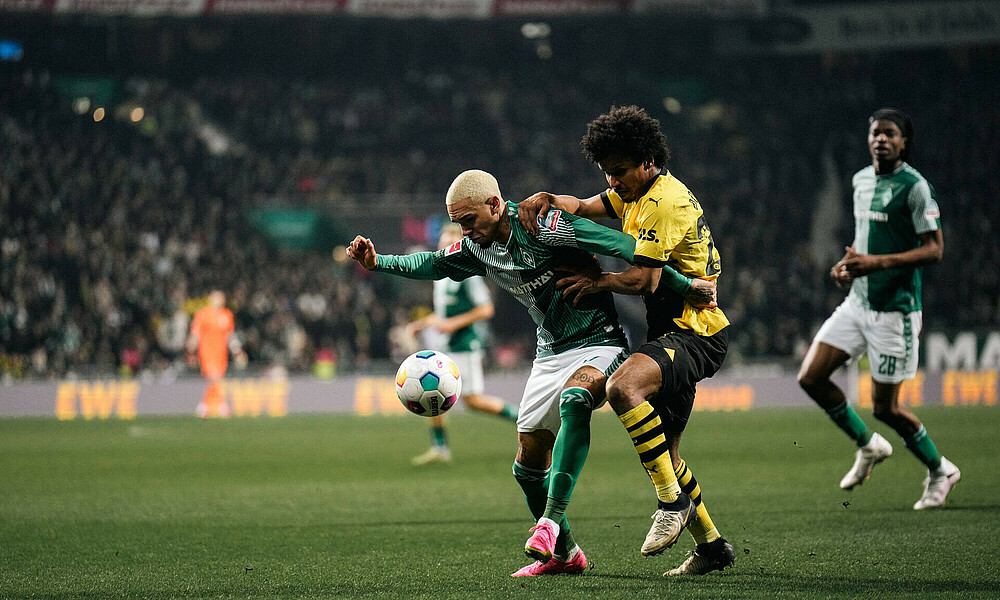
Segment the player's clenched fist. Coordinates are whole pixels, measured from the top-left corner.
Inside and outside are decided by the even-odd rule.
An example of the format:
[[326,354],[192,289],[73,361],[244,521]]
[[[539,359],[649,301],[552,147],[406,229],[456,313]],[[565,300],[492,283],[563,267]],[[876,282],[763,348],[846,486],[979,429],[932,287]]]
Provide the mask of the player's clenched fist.
[[369,270],[375,269],[376,265],[376,258],[375,247],[371,240],[359,235],[347,246],[347,255],[351,258],[359,263],[365,268]]

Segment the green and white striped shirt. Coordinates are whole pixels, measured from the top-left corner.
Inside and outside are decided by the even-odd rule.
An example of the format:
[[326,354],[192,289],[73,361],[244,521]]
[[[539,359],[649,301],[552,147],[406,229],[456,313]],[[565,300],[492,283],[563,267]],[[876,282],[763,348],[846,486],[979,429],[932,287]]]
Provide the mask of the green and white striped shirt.
[[627,340],[619,323],[611,292],[600,292],[584,296],[575,307],[563,299],[562,292],[556,289],[555,283],[565,272],[559,273],[559,268],[565,266],[601,268],[592,253],[617,256],[631,262],[634,258],[635,239],[620,232],[558,210],[551,210],[541,225],[541,232],[534,237],[524,229],[517,218],[517,205],[509,202],[504,217],[510,221],[511,237],[503,243],[497,241],[485,249],[465,238],[445,249],[402,256],[378,255],[376,271],[391,273],[414,279],[441,279],[446,277],[459,281],[475,275],[483,275],[511,294],[526,307],[537,328],[536,357],[550,356],[581,347],[609,345],[627,348]]
[[[938,230],[940,226],[940,214],[934,189],[921,174],[906,162],[890,174],[877,175],[871,164],[853,176],[853,204],[855,223],[854,247],[858,253],[878,255],[900,253],[920,246],[919,234]],[[885,312],[894,311],[906,313],[922,310],[921,299],[921,267],[888,269],[855,279],[852,284],[850,295],[869,309]]]

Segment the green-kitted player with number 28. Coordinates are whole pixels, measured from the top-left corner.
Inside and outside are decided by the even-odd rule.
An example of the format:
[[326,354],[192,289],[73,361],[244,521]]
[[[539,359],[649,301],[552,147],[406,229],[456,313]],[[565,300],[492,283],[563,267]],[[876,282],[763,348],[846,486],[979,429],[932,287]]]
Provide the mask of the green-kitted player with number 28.
[[921,288],[921,267],[940,260],[944,249],[939,210],[934,190],[922,175],[906,162],[915,146],[912,120],[899,110],[884,107],[870,116],[867,140],[872,163],[853,176],[854,243],[829,273],[840,287],[850,287],[850,294],[820,328],[804,360],[799,375],[799,384],[858,446],[854,465],[841,481],[840,487],[848,490],[866,481],[874,466],[892,455],[892,445],[879,434],[871,431],[848,404],[842,391],[830,381],[830,374],[849,359],[867,353],[871,366],[874,416],[894,429],[903,439],[907,448],[927,467],[924,492],[913,508],[919,510],[943,505],[949,491],[961,476],[959,469],[939,453],[920,420],[897,400],[902,382],[915,376],[917,369],[918,336],[922,325]]

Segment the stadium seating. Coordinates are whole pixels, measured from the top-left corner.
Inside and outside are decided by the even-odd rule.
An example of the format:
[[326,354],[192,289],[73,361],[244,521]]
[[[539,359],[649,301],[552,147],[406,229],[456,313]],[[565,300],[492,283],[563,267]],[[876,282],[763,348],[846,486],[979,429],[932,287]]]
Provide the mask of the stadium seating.
[[[987,327],[1000,322],[1000,272],[982,266],[1000,264],[1000,215],[992,208],[1000,192],[1000,115],[993,48],[884,54],[703,61],[684,66],[699,90],[631,66],[595,65],[591,71],[560,67],[558,60],[525,67],[436,62],[433,69],[407,69],[384,81],[240,75],[185,78],[135,77],[121,83],[121,95],[146,110],[137,123],[109,109],[99,123],[58,85],[57,74],[33,68],[3,74],[0,83],[0,210],[0,369],[9,377],[61,377],[69,373],[174,372],[182,369],[183,337],[193,301],[215,286],[227,290],[252,367],[280,365],[305,371],[321,347],[335,351],[343,369],[362,369],[399,354],[391,330],[407,320],[412,306],[429,302],[429,290],[361,272],[321,251],[289,251],[272,246],[252,222],[251,211],[269,206],[315,207],[331,215],[384,211],[386,222],[397,223],[407,211],[432,214],[454,173],[473,166],[495,172],[509,201],[541,189],[587,196],[603,189],[602,175],[578,151],[585,123],[615,103],[640,103],[661,119],[674,155],[669,167],[700,197],[724,261],[719,298],[734,325],[732,360],[797,361],[813,333],[843,295],[825,277],[833,255],[850,240],[849,177],[866,163],[865,117],[888,99],[911,113],[917,128],[916,166],[936,186],[941,203],[946,246],[944,263],[925,270],[925,322],[928,327]],[[820,189],[839,183],[839,220],[826,235],[834,244],[816,248],[826,223],[814,223]],[[526,319],[498,333],[498,344],[531,352],[533,331]],[[680,112],[667,111],[663,95],[686,90]],[[228,144],[221,153],[207,137],[206,123]]]

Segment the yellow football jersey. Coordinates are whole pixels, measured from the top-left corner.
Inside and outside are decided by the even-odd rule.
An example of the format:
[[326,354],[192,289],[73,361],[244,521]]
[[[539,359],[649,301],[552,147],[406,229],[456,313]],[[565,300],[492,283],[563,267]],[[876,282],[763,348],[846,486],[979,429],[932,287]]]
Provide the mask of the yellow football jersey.
[[[611,188],[600,196],[609,215],[621,218],[623,231],[636,239],[635,257],[637,266],[671,266],[687,277],[716,280],[721,272],[721,259],[713,241],[700,204],[691,191],[667,171],[663,171],[638,200],[626,204]],[[644,297],[647,309],[648,339],[653,339],[678,328],[691,330],[702,336],[713,335],[730,324],[721,308],[696,309],[675,293],[660,286],[654,294]]]

